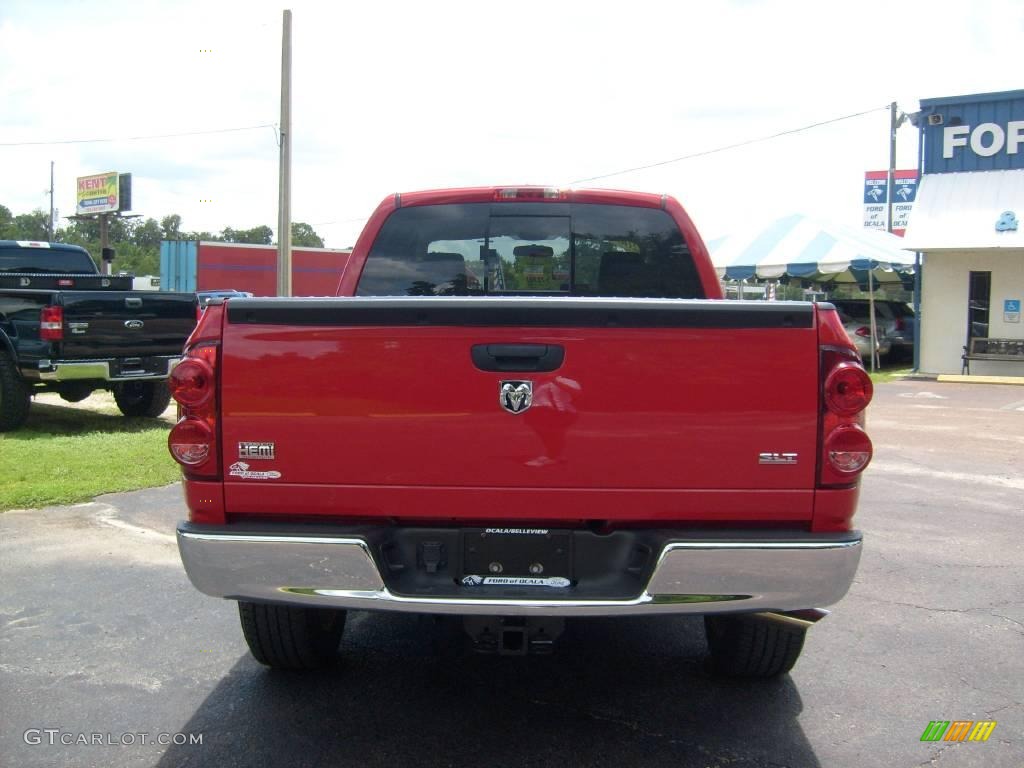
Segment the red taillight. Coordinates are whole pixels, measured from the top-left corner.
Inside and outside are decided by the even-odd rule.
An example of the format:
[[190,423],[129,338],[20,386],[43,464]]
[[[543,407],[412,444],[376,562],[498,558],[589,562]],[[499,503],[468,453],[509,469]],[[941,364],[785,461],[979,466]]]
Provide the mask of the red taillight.
[[894,330],[899,331],[905,331],[906,329],[904,321],[902,317],[896,317],[894,325]]
[[870,402],[873,394],[873,386],[869,376],[861,366],[852,362],[841,362],[831,369],[825,381],[824,392],[827,408],[840,416],[853,416],[865,409]]
[[184,468],[187,477],[199,479],[217,479],[220,475],[220,463],[218,446],[217,397],[217,373],[219,348],[216,343],[201,343],[186,349],[185,359],[173,369],[168,381],[171,394],[179,405],[179,420],[169,435],[168,444],[171,454]]
[[[818,479],[818,488],[850,488],[856,485],[859,475],[868,465],[872,456],[871,442],[863,428],[864,413],[873,396],[873,386],[846,334],[835,310],[822,310],[819,314],[821,324],[819,330],[822,411],[820,417]],[[870,336],[870,328],[861,328],[855,333]]]
[[823,350],[822,357],[823,370],[829,371],[822,386],[823,409],[820,424],[820,434],[819,487],[852,487],[870,461],[872,454],[871,442],[862,427],[865,409],[870,402],[873,390],[870,380],[859,364],[831,350]]
[[867,338],[870,337],[871,332],[870,331],[870,327],[866,326],[863,326],[856,329],[855,334],[859,336]]
[[169,378],[169,387],[173,398],[180,404],[187,407],[195,407],[201,405],[214,395],[214,373],[209,363],[200,358],[190,357],[175,367]]
[[195,345],[186,348],[185,356],[186,360],[199,360],[205,362],[215,377],[217,370],[219,354],[219,344],[204,342],[201,341]]
[[207,462],[215,448],[215,439],[212,429],[203,421],[193,418],[184,418],[173,427],[168,438],[169,449],[176,460],[187,467],[197,467]]
[[829,434],[825,441],[825,451],[828,467],[823,468],[823,472],[836,473],[838,477],[850,477],[862,471],[868,464],[872,456],[872,443],[862,428],[855,424],[846,424],[838,427]]
[[62,341],[64,337],[63,318],[63,308],[60,306],[48,306],[41,309],[40,322],[40,339],[44,341]]

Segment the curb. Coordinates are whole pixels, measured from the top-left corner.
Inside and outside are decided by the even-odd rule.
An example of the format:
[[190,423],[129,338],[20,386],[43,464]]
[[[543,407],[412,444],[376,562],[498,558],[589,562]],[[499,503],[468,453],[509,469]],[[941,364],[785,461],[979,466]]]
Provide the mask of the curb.
[[999,376],[943,374],[937,377],[937,381],[947,383],[995,384],[1024,386],[1024,377]]

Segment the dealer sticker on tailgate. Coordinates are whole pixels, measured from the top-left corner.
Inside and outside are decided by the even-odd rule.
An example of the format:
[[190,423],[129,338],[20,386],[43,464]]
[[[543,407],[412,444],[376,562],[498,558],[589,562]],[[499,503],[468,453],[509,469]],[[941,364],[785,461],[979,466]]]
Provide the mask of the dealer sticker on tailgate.
[[250,480],[271,480],[281,478],[281,473],[275,470],[267,471],[251,471],[248,464],[244,462],[235,462],[229,468],[229,476]]

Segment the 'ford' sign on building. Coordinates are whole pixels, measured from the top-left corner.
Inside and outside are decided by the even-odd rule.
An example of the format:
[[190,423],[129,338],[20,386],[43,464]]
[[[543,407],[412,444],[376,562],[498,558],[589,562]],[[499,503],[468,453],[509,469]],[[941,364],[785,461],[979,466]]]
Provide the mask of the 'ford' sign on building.
[[1024,331],[1019,312],[1012,311],[1024,297],[1024,90],[922,100],[914,120],[920,130],[922,173],[915,206],[910,216],[905,238],[907,248],[921,252],[924,260],[921,299],[919,369],[928,373],[953,374],[962,373],[1024,377]]
[[918,123],[923,133],[924,149],[924,165],[927,173],[961,172],[1024,169],[1024,90],[1003,93],[922,100]]

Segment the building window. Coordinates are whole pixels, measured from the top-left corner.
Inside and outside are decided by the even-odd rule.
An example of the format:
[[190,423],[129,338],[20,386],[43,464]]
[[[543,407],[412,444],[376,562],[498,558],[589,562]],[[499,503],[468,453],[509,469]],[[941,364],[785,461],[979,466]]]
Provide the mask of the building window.
[[988,338],[989,321],[991,276],[991,271],[970,271],[969,276],[969,305],[968,328],[968,343],[971,338]]

